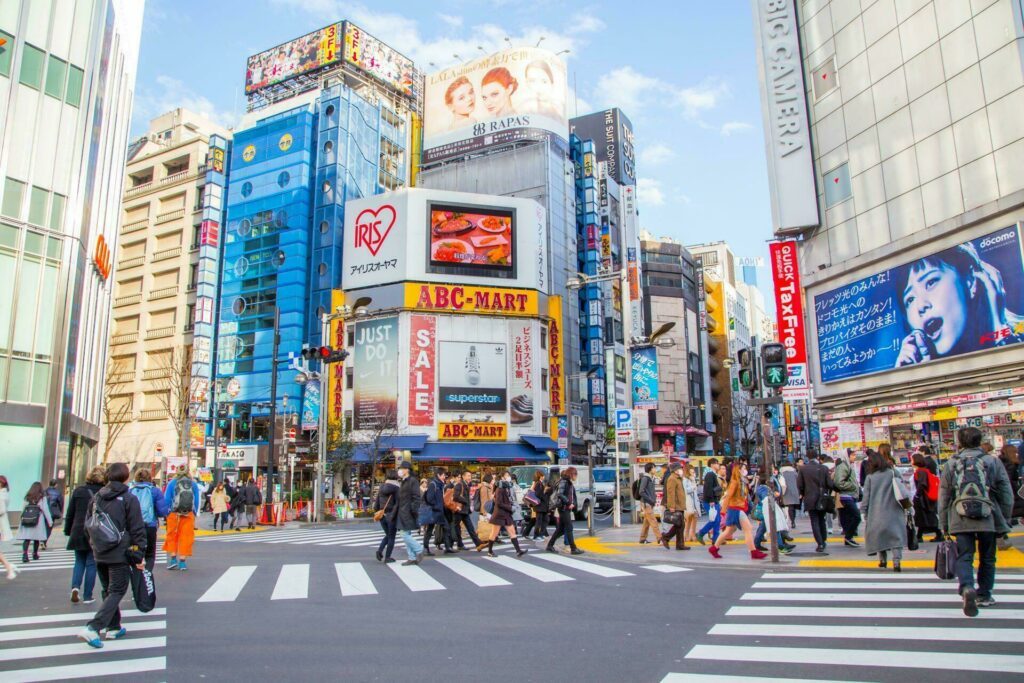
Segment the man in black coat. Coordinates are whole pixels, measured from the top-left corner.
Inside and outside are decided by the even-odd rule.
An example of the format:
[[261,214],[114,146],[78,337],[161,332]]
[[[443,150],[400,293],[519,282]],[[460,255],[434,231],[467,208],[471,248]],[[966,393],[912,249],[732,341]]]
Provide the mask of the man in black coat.
[[826,513],[824,509],[818,510],[820,501],[824,508],[824,499],[831,496],[831,488],[829,470],[818,461],[818,454],[812,451],[808,453],[807,463],[799,470],[797,480],[799,489],[803,502],[803,506],[809,517],[813,534],[817,545],[816,552],[825,553],[827,540]]
[[453,515],[452,535],[455,539],[460,549],[466,549],[462,539],[461,528],[464,525],[474,547],[479,546],[481,542],[477,534],[471,518],[472,508],[471,504],[472,472],[465,470],[455,484],[453,498],[455,502],[461,505],[461,509]]
[[106,513],[115,530],[121,533],[120,542],[108,547],[101,544],[101,539],[89,536],[102,588],[103,602],[93,618],[78,637],[94,648],[103,648],[100,632],[106,631],[105,637],[110,640],[119,639],[126,635],[126,630],[121,625],[121,616],[119,604],[129,589],[131,565],[142,571],[147,543],[146,527],[138,499],[130,493],[125,483],[130,475],[128,466],[123,463],[113,463],[108,469],[107,475],[108,483],[96,494],[94,501],[98,512]]
[[440,533],[444,548],[444,554],[451,554],[457,551],[452,550],[451,537],[445,513],[444,499],[445,483],[447,476],[447,469],[439,467],[435,469],[435,477],[429,482],[424,501],[432,510],[432,519],[425,530],[423,541],[425,554],[429,556],[434,555],[429,549],[430,540],[433,536],[436,527],[440,527]]
[[408,555],[408,561],[401,563],[405,566],[419,564],[422,560],[424,547],[413,537],[412,532],[419,528],[417,516],[421,500],[418,480],[411,476],[412,465],[407,461],[399,464],[397,469],[400,482],[398,501],[398,528],[401,532]]

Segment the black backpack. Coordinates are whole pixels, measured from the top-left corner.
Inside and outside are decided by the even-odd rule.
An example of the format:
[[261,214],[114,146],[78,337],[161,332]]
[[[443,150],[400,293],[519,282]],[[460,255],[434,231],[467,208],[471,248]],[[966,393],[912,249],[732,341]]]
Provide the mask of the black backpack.
[[969,519],[979,520],[988,518],[991,514],[992,503],[989,497],[989,493],[983,461],[978,457],[956,458],[953,463],[954,493],[953,507],[959,516]]
[[643,475],[634,481],[631,487],[631,491],[633,499],[638,501],[641,500],[641,486],[643,479]]
[[20,525],[24,527],[35,527],[37,526],[42,515],[42,510],[38,504],[28,503],[23,508],[20,521]]
[[99,496],[93,496],[90,502],[85,524],[85,530],[93,550],[94,554],[101,554],[114,549],[120,544],[125,534],[125,530],[119,528],[107,512],[98,504]]

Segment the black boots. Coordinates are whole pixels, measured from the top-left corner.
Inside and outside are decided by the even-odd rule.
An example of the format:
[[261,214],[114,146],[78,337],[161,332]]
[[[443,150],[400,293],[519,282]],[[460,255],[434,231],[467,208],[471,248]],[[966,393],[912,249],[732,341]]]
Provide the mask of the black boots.
[[516,551],[517,556],[521,557],[527,553],[527,551],[520,548],[519,542],[518,538],[512,538],[511,541]]

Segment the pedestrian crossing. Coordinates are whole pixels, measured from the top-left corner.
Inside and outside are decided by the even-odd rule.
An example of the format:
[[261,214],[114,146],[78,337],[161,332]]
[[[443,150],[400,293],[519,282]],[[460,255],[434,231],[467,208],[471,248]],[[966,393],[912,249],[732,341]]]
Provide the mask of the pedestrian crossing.
[[[449,556],[426,559],[419,565],[403,566],[400,561],[384,565],[374,562],[346,562],[311,564],[286,564],[277,568],[262,568],[257,565],[230,566],[198,597],[197,603],[227,603],[249,600],[304,600],[310,597],[309,585],[323,585],[324,574],[329,574],[340,598],[381,595],[397,592],[431,592],[468,587],[491,588],[514,585],[521,581],[544,583],[572,582],[585,577],[597,577],[603,579],[626,579],[637,576],[637,572],[655,574],[675,574],[677,567],[659,564],[639,566],[632,571],[554,554],[537,553],[521,558],[500,555],[493,558],[476,556],[472,559]],[[272,584],[267,578],[272,578],[273,589],[268,595],[266,587]],[[321,591],[317,595],[318,600],[327,597]],[[271,576],[276,570],[276,579]]]
[[[771,572],[763,574],[707,633],[705,637],[686,652],[683,666],[690,671],[669,673],[661,683],[701,683],[757,681],[892,680],[960,680],[966,671],[979,680],[1009,673],[1024,675],[1024,658],[1019,648],[1024,618],[1024,575],[998,574],[994,596],[998,604],[981,610],[977,618],[964,617],[955,582],[941,581],[931,574],[917,573],[890,574],[865,572]],[[816,677],[826,666],[827,678]]]
[[[24,563],[20,562],[21,552],[20,547],[12,550],[6,545],[2,550],[7,558],[15,567],[18,572],[27,572],[58,569],[70,570],[74,568],[75,558],[74,551],[66,550],[59,550],[54,548],[44,551],[40,551],[40,559]],[[164,563],[166,559],[166,553],[158,551],[156,557],[157,563]]]
[[77,635],[92,613],[41,614],[18,617],[0,618],[0,682],[13,683],[119,677],[134,681],[166,681],[167,611],[162,607],[145,614],[132,610],[122,610],[122,626],[128,630],[128,637],[114,641],[104,641],[103,649],[94,649],[77,639]]

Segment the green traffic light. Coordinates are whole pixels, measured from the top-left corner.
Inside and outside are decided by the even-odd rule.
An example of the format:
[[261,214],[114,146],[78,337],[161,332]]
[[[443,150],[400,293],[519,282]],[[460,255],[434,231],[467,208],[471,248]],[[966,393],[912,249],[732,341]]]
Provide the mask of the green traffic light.
[[783,387],[786,383],[786,372],[784,366],[770,366],[765,369],[765,382],[768,386],[775,387]]

